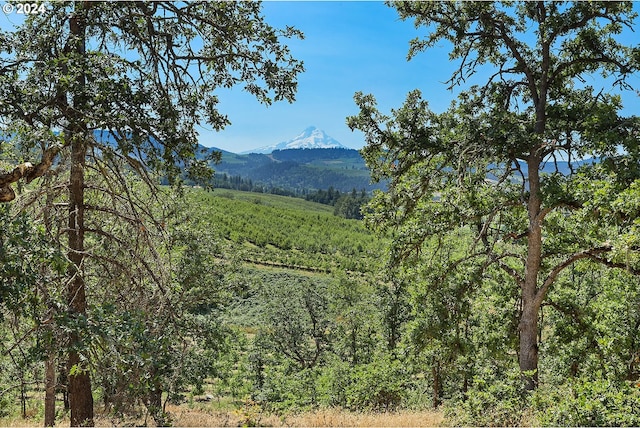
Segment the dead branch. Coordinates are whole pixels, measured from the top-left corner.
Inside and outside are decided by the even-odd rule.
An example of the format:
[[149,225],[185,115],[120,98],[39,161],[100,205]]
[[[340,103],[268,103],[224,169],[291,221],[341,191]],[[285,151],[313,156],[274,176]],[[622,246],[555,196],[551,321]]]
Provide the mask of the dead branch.
[[37,178],[44,175],[50,168],[56,155],[57,155],[61,147],[53,146],[43,152],[41,162],[34,166],[31,162],[26,162],[15,167],[12,172],[0,174],[0,203],[4,203],[9,202],[15,199],[15,192],[10,185],[23,179],[28,183]]

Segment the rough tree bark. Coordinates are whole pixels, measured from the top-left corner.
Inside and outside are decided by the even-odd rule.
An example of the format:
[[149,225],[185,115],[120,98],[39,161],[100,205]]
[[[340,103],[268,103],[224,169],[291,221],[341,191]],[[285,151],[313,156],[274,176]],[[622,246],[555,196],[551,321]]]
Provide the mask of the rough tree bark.
[[56,387],[56,361],[54,355],[50,355],[45,362],[45,412],[44,427],[53,427],[55,424],[55,409]]
[[441,377],[440,366],[438,362],[434,361],[432,365],[432,405],[434,409],[438,408],[441,403],[441,396],[442,392]]
[[[85,163],[87,151],[87,128],[82,118],[77,118],[70,128],[71,140],[71,164],[69,184],[68,251],[68,256],[70,263],[67,293],[69,308],[72,317],[79,319],[85,317],[87,312],[87,306],[85,282],[83,275],[84,243],[84,213]],[[71,426],[94,426],[93,401],[90,376],[88,370],[75,346],[82,342],[77,332],[73,332],[70,338],[71,348],[69,352],[67,366],[69,383],[68,387],[71,415]],[[69,23],[71,38],[75,43],[72,49],[77,58],[82,58],[85,53],[85,23],[82,14],[86,4],[77,4],[76,13],[70,18]],[[84,111],[84,95],[75,95],[73,101],[74,111]],[[76,85],[81,88],[85,86],[86,80],[84,73],[80,73],[76,78]],[[82,90],[77,93],[82,94]]]
[[[84,163],[86,152],[86,146],[82,135],[77,135],[72,144],[72,159],[71,174],[69,186],[69,206],[68,231],[69,250],[68,257],[70,261],[69,276],[67,295],[71,316],[77,318],[86,317],[87,305],[85,283],[82,272],[84,255]],[[68,386],[71,415],[71,426],[93,426],[93,401],[90,378],[87,367],[81,360],[80,354],[74,348],[74,344],[79,344],[81,340],[77,332],[72,332],[70,339],[72,346],[68,356],[67,370],[69,382]]]
[[538,279],[542,257],[542,220],[540,216],[541,207],[540,188],[540,179],[538,171],[541,161],[538,155],[532,154],[528,160],[530,193],[527,208],[529,220],[528,243],[524,280],[521,285],[521,297],[522,307],[519,324],[520,341],[519,346],[519,365],[524,378],[524,385],[526,390],[533,390],[538,385],[538,315],[539,309],[537,302]]

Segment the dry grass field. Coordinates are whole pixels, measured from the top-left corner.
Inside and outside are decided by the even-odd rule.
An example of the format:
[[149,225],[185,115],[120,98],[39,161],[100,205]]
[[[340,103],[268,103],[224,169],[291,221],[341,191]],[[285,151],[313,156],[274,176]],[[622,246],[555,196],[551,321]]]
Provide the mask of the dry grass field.
[[[172,425],[179,427],[227,427],[250,426],[283,427],[429,427],[442,425],[443,417],[440,412],[422,411],[418,412],[406,411],[386,413],[358,413],[335,409],[320,410],[284,416],[279,416],[262,412],[257,408],[250,407],[239,410],[228,412],[208,410],[201,408],[192,408],[184,406],[169,406],[168,410],[172,417]],[[42,419],[34,417],[25,420],[20,418],[0,419],[0,427],[42,427]],[[122,426],[140,426],[144,424],[145,420],[114,420],[97,414],[95,422],[97,427]],[[68,419],[57,421],[58,426],[62,427],[70,425]],[[153,426],[153,421],[149,418],[148,425]]]
[[439,426],[443,420],[442,414],[437,412],[413,412],[407,411],[387,413],[357,413],[334,409],[320,410],[284,416],[246,412],[225,413],[221,412],[205,413],[201,411],[193,411],[178,409],[174,411],[174,425],[187,427],[208,426],[261,426],[284,427],[426,427]]

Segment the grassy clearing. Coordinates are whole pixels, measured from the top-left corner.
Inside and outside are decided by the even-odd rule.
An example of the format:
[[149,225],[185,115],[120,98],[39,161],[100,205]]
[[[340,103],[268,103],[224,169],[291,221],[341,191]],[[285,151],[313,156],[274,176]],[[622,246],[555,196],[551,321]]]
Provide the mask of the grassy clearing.
[[299,426],[304,427],[423,427],[440,426],[443,422],[443,416],[441,412],[423,411],[419,412],[405,411],[389,413],[365,413],[353,412],[337,409],[327,409],[282,416],[244,409],[234,412],[206,412],[179,408],[173,410],[175,425],[188,427],[205,426],[262,426],[285,427]]
[[[421,427],[442,426],[444,419],[442,413],[433,411],[404,411],[388,413],[369,413],[351,412],[339,409],[327,409],[282,416],[261,412],[258,407],[249,406],[233,411],[222,411],[207,409],[199,406],[193,407],[185,404],[179,406],[171,405],[167,408],[173,419],[173,425],[183,427],[214,427],[261,426],[286,427],[296,426],[311,427]],[[41,427],[43,423],[42,419],[34,417],[25,419],[15,417],[11,418],[0,419],[0,427]],[[134,420],[117,421],[104,415],[98,414],[95,419],[96,427],[123,426],[140,426],[146,422],[142,419]],[[69,417],[56,421],[58,426],[69,426]],[[150,427],[154,425],[150,417],[147,421]]]
[[426,411],[417,412],[406,411],[390,413],[356,413],[337,410],[323,410],[301,414],[284,420],[287,426],[330,427],[419,427],[438,426],[442,424],[443,420],[443,416],[440,412]]

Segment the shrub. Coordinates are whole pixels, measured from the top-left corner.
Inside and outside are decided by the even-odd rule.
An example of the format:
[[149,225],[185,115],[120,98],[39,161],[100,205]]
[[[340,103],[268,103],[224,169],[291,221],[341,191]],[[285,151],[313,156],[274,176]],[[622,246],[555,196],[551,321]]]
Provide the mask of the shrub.
[[256,397],[256,401],[269,410],[274,411],[303,411],[311,409],[317,405],[315,386],[315,379],[318,372],[314,369],[306,369],[300,370],[296,367],[293,367],[289,362],[283,361],[283,364],[279,366],[269,366],[265,368],[265,382],[260,392]]
[[0,395],[0,418],[6,417],[7,416],[11,413],[11,409],[12,401],[10,396],[6,393]]
[[458,399],[445,403],[445,415],[449,424],[457,426],[519,426],[523,424],[523,416],[527,407],[527,401],[526,394],[522,392],[522,382],[519,370],[513,369],[500,376],[487,372],[480,376],[476,376],[471,387],[467,392],[465,401]]
[[592,380],[577,379],[573,382],[562,386],[552,386],[540,388],[532,397],[532,404],[536,412],[536,416],[540,425],[587,426],[640,426],[640,388],[635,384],[623,381],[615,381],[606,379]]
[[352,382],[352,376],[353,366],[337,358],[333,358],[331,362],[326,366],[322,368],[319,376],[317,382],[318,400],[320,405],[332,407],[347,407],[347,390]]
[[360,410],[365,409],[377,411],[385,411],[397,409],[406,397],[409,386],[409,376],[402,362],[392,359],[387,354],[367,364],[356,366],[352,372],[351,382],[346,391],[347,397],[347,406],[352,409]]

